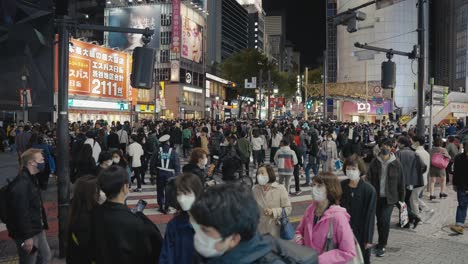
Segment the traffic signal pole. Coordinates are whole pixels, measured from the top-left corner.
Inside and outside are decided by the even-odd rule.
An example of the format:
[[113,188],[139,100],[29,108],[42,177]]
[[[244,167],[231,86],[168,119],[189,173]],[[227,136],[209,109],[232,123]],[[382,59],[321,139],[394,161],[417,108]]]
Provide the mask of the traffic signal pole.
[[305,81],[304,94],[305,99],[304,101],[305,109],[304,118],[306,122],[308,119],[308,107],[307,109],[308,103],[308,96],[307,92],[308,84],[308,67],[306,67],[305,70]]
[[418,101],[417,124],[417,135],[421,137],[425,137],[425,122],[424,118],[425,110],[424,93],[425,89],[424,85],[425,73],[425,36],[424,13],[424,0],[418,0],[418,42],[420,51],[420,55],[418,59],[418,84],[417,91]]

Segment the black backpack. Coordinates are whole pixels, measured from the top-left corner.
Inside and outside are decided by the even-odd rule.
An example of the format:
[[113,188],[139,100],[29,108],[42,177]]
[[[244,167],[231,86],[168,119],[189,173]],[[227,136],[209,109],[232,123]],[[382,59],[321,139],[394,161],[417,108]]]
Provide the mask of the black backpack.
[[1,187],[0,190],[0,221],[6,224],[8,222],[9,204],[8,205],[10,191],[13,185],[18,177],[12,180],[8,179],[7,180],[7,184]]

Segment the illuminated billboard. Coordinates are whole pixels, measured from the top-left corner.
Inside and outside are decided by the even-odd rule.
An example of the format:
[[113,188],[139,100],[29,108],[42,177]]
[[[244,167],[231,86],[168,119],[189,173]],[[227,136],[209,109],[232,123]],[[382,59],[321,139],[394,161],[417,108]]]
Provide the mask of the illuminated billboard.
[[[144,6],[137,6],[113,8],[106,9],[107,16],[106,23],[107,26],[111,26],[127,28],[138,28],[142,29],[147,28],[154,29],[154,34],[148,45],[151,48],[158,49],[160,44],[161,12],[161,5],[146,5]],[[136,48],[144,45],[143,40],[143,34],[137,34],[113,32],[108,32],[106,44],[112,48],[116,47],[121,50],[129,52]]]
[[[70,95],[78,95],[90,97],[108,98],[126,100],[128,89],[128,54],[88,43],[72,39],[69,49],[69,91]],[[55,80],[55,87],[57,92],[58,82],[58,62],[56,58],[55,69],[56,73]]]
[[182,28],[182,46],[181,55],[182,57],[200,64],[202,62],[203,44],[203,37],[202,35],[203,27],[194,22],[187,17],[183,17]]

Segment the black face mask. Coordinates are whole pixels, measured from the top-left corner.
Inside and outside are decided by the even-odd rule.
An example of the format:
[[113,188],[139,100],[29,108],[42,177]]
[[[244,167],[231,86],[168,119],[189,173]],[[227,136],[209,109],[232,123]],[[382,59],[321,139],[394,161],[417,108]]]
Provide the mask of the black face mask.
[[382,148],[380,152],[381,154],[381,155],[385,156],[390,154],[390,150],[387,148]]

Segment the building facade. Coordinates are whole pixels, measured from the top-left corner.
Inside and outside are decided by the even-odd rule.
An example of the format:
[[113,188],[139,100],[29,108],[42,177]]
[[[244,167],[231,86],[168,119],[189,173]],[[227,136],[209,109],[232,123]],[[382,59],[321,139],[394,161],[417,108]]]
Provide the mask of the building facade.
[[235,0],[210,0],[207,2],[209,15],[207,18],[207,44],[209,48],[207,52],[207,63],[211,65],[213,64],[220,63],[234,54],[239,52],[249,46],[249,14],[245,8]]
[[262,53],[265,53],[265,11],[257,9],[257,5],[244,5],[244,8],[248,11],[249,15],[249,29],[248,31],[249,37],[248,39],[249,43],[248,47],[255,49]]
[[[328,40],[327,45],[327,68],[328,66],[327,75],[327,82],[337,82],[337,27],[331,23],[327,23],[327,36]],[[327,5],[327,11],[326,15],[327,19],[336,15],[337,13],[337,0],[328,0]]]
[[285,21],[285,15],[281,13],[277,12],[272,12],[265,17],[265,33],[268,37],[269,50],[272,61],[278,65],[278,70],[283,71],[284,50],[286,42]]
[[[344,83],[371,81],[380,82],[381,78],[381,63],[387,60],[385,53],[381,53],[368,51],[354,47],[354,43],[358,42],[389,49],[404,51],[409,52],[413,50],[413,46],[418,43],[417,36],[417,15],[416,0],[395,1],[392,5],[384,6],[372,5],[359,10],[367,14],[367,20],[358,22],[359,31],[349,34],[345,26],[337,26],[337,82]],[[392,60],[396,63],[396,87],[393,94],[393,108],[400,108],[403,114],[413,111],[417,106],[417,91],[414,86],[417,82],[417,63],[402,56],[394,56]],[[347,2],[338,1],[337,10],[342,10],[363,4],[368,1],[364,0],[352,1],[352,6]]]

